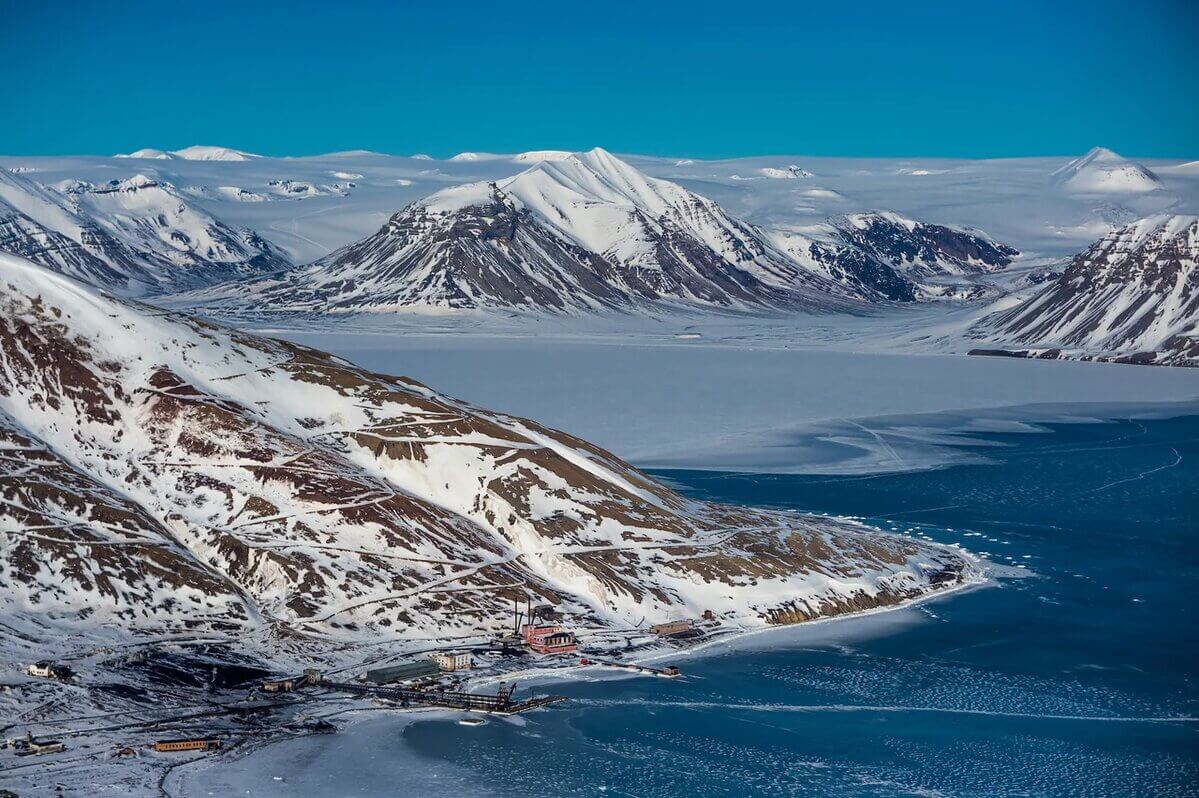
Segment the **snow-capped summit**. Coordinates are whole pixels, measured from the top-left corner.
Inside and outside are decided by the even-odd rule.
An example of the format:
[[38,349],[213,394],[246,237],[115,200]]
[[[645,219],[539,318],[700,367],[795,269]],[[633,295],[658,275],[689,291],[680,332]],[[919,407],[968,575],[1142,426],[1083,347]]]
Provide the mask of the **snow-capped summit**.
[[565,160],[570,158],[574,154],[568,151],[556,150],[538,150],[523,152],[513,157],[513,161],[521,163],[534,163],[549,160]]
[[169,160],[174,159],[193,161],[229,161],[238,162],[261,158],[262,156],[230,148],[200,145],[194,145],[183,149],[171,151],[165,151],[149,148],[141,149],[128,154],[119,154],[113,157],[120,158]]
[[553,311],[631,309],[662,305],[752,310],[773,309],[846,310],[879,300],[909,301],[964,297],[948,286],[924,287],[924,277],[982,273],[1007,263],[1018,253],[979,234],[875,213],[827,226],[815,237],[769,233],[728,215],[718,204],[669,181],[649,176],[600,147],[563,158],[539,160],[521,173],[502,180],[471,183],[443,189],[401,210],[376,234],[337,251],[307,267],[252,285],[218,286],[180,299],[231,309],[327,311],[498,307]]
[[1138,356],[1151,362],[1199,362],[1199,223],[1199,215],[1155,215],[1113,231],[1073,258],[1063,275],[1025,302],[984,320],[979,331],[997,341],[1045,347],[1068,347],[1092,353]]
[[555,160],[543,160],[509,179],[447,187],[397,213],[382,230],[278,281],[227,291],[220,301],[278,309],[387,310],[415,306],[462,308],[495,306],[548,310],[628,308],[659,302],[718,307],[847,307],[862,301],[861,294],[796,264],[755,228],[727,215],[717,204],[668,181],[649,177],[601,148]]
[[171,153],[153,148],[145,148],[126,154],[118,154],[112,157],[118,158],[168,160],[174,157]]
[[794,164],[784,168],[772,167],[763,167],[759,171],[764,177],[775,179],[797,179],[814,177],[813,173]]
[[230,148],[214,146],[194,145],[183,149],[172,151],[175,156],[183,160],[198,161],[233,161],[238,162],[261,158],[262,156]]
[[467,162],[487,160],[493,160],[502,158],[503,156],[491,153],[469,152],[461,152],[449,158],[449,162]]
[[1127,159],[1108,149],[1096,147],[1083,156],[1071,161],[1051,174],[1054,184],[1071,193],[1087,194],[1094,193],[1143,193],[1160,188],[1160,182],[1157,176],[1148,168]]

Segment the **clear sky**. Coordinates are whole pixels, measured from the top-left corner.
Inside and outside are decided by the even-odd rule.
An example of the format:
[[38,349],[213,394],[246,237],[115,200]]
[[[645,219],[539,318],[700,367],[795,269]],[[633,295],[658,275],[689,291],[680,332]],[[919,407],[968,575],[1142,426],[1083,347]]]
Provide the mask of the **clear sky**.
[[174,149],[197,143],[225,145],[270,155],[302,155],[361,148],[399,154],[582,148],[707,158],[757,154],[970,156],[1070,155],[1100,144],[1129,156],[1199,158],[1199,3],[1195,0],[932,2],[854,0],[816,4],[694,0],[684,3],[629,2],[353,2],[349,0],[116,2],[0,0],[0,65],[5,95],[0,107],[0,154],[107,154],[147,147]]

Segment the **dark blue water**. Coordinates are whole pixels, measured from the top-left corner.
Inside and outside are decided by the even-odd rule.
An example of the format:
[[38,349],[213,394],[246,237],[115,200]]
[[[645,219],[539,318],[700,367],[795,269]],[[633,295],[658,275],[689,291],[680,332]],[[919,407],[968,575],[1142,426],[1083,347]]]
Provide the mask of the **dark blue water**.
[[1048,434],[987,435],[1006,446],[984,450],[991,463],[921,473],[851,478],[717,474],[675,471],[660,474],[697,497],[867,517],[875,523],[989,552],[996,562],[1025,564],[1032,575],[904,611],[905,618],[831,624],[785,642],[761,638],[753,650],[738,649],[685,663],[688,681],[638,680],[565,685],[572,702],[533,716],[525,727],[495,723],[477,730],[437,723],[412,725],[403,736],[419,753],[466,768],[497,793],[507,795],[733,796],[738,795],[1199,795],[1199,724],[1157,719],[1199,715],[1196,675],[1199,625],[1195,604],[1199,578],[1199,416],[1167,420],[1057,426]]
[[[574,682],[553,686],[573,700],[511,722],[493,721],[477,729],[440,721],[401,726],[389,712],[322,741],[303,740],[272,764],[286,774],[286,789],[325,795],[413,794],[412,789],[509,796],[934,796],[1199,796],[1199,730],[1195,664],[1199,649],[1199,616],[1194,608],[1199,579],[1199,416],[1165,420],[1058,426],[1043,434],[988,435],[979,450],[992,462],[919,473],[847,478],[664,472],[660,475],[698,497],[864,517],[885,528],[963,545],[1009,567],[995,585],[894,612],[765,634],[703,657],[679,658],[688,678]],[[257,765],[240,776],[269,791],[272,778]]]

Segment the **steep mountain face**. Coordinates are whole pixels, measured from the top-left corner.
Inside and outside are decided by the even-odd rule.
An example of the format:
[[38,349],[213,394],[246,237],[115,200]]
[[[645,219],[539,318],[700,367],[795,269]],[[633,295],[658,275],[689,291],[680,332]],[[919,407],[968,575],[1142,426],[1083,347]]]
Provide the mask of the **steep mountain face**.
[[983,320],[975,333],[992,340],[1055,348],[1067,348],[1148,362],[1168,362],[1187,365],[1199,364],[1199,271],[1195,270],[1199,252],[1199,216],[1151,216],[1114,231],[1074,257],[1062,275],[1024,303]]
[[1097,147],[1052,173],[1051,177],[1054,184],[1067,192],[1080,194],[1141,193],[1157,190],[1161,187],[1159,178],[1148,168],[1124,158],[1111,150]]
[[957,279],[990,272],[1010,264],[1019,252],[1013,248],[995,242],[980,232],[963,230],[912,220],[893,213],[869,213],[838,217],[825,224],[802,231],[771,232],[770,237],[774,243],[797,263],[806,269],[826,276],[867,299],[908,302],[942,298],[961,298],[972,286],[963,287]]
[[917,279],[951,275],[980,274],[1007,266],[1019,253],[1016,249],[994,242],[978,231],[967,231],[916,221],[891,213],[850,214],[833,221],[846,242],[886,263],[907,276]]
[[922,298],[921,285],[901,273],[894,265],[865,250],[843,243],[835,227],[826,225],[815,231],[801,232],[770,232],[772,241],[795,262],[810,271],[823,274],[847,289],[868,299],[913,302]]
[[768,233],[728,215],[714,202],[667,181],[651,178],[600,149],[563,158],[545,159],[511,179],[447,188],[398,212],[381,231],[290,274],[251,286],[229,286],[197,293],[184,300],[219,306],[290,311],[385,311],[408,307],[478,308],[495,307],[565,311],[674,306],[744,309],[846,310],[876,300],[911,301],[933,295],[904,273],[979,271],[1009,262],[1015,251],[973,234],[877,214],[858,226],[830,227],[820,239]]
[[512,598],[533,593],[576,620],[602,624],[634,624],[707,609],[752,624],[798,620],[887,604],[969,577],[972,565],[955,549],[875,532],[849,522],[717,505],[686,499],[594,446],[526,420],[478,410],[416,383],[365,371],[323,353],[110,299],[21,259],[0,254],[0,502],[0,616],[51,615],[59,623],[120,621],[124,626],[261,625],[354,638],[478,633],[503,627]]
[[173,186],[141,175],[96,186],[82,181],[68,181],[53,189],[0,169],[0,250],[21,255],[69,276],[122,293],[152,293],[201,286],[225,280],[255,277],[290,265],[277,249],[250,230],[231,227],[189,204]]

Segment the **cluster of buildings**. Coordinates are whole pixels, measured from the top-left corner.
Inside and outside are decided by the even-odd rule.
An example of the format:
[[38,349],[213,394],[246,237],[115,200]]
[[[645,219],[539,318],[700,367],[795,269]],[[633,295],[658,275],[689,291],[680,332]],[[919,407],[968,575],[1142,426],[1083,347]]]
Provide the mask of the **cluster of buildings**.
[[23,756],[38,755],[61,752],[67,747],[61,740],[51,740],[34,738],[30,732],[23,737],[9,738],[0,747],[12,749],[16,756]]
[[419,660],[368,670],[365,675],[366,681],[378,684],[413,681],[438,675],[443,672],[452,672],[470,669],[472,665],[470,653],[465,651],[438,651],[430,654],[429,660]]

